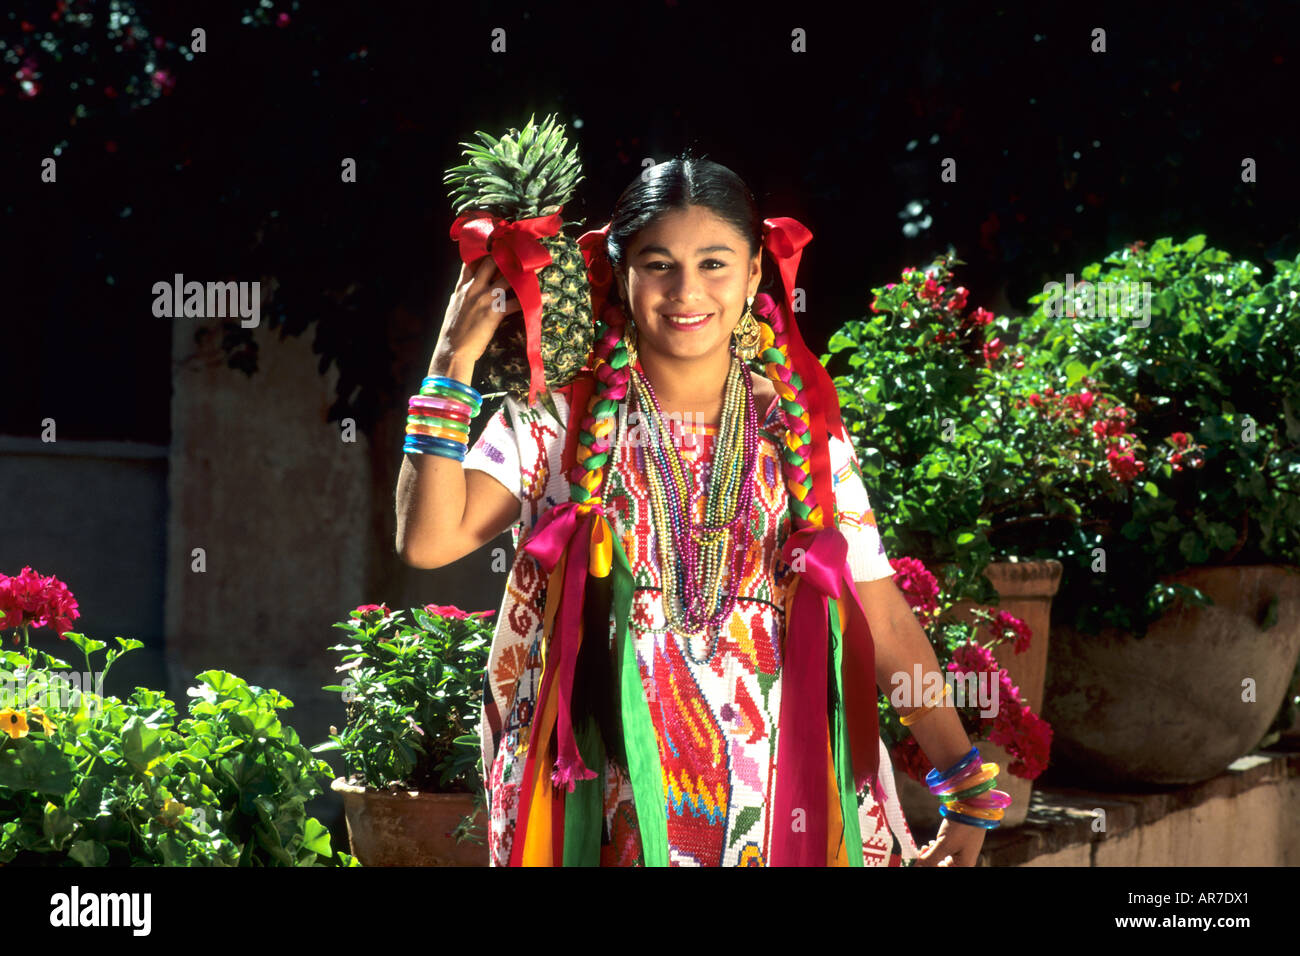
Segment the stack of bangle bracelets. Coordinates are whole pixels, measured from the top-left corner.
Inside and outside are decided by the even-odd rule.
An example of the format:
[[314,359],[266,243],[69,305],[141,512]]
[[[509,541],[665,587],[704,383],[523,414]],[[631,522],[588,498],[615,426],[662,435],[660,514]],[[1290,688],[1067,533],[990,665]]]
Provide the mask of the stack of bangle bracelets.
[[[973,747],[962,759],[942,773],[936,768],[926,775],[926,783],[931,793],[940,799],[939,813],[945,818],[969,825],[990,829],[996,828],[1012,800],[1008,793],[994,789],[999,769],[997,763],[983,763],[977,747]],[[899,718],[906,727],[926,716],[938,704],[926,704],[922,708]],[[951,686],[945,683],[940,703],[951,690]]]
[[481,410],[481,395],[469,385],[444,376],[428,376],[422,382],[419,393],[410,397],[403,451],[407,453],[432,454],[463,461],[468,447],[469,423]]

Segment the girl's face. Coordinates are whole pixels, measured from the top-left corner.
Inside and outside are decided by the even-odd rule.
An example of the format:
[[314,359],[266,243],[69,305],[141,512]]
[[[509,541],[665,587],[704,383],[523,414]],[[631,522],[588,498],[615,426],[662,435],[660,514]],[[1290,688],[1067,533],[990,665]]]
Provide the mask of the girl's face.
[[749,296],[755,295],[761,278],[761,252],[749,258],[747,241],[740,232],[705,207],[693,206],[669,212],[658,221],[641,230],[630,245],[623,280],[624,295],[636,326],[637,353],[677,359],[697,359],[728,351],[731,334],[742,316]]

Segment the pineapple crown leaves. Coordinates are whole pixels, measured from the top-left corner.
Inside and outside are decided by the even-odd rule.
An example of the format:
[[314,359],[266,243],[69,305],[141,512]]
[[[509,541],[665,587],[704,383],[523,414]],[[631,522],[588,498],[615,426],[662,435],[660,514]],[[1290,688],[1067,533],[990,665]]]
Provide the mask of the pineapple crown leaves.
[[510,221],[553,214],[561,209],[583,178],[576,145],[566,153],[565,127],[551,114],[538,126],[532,115],[522,131],[512,128],[498,139],[482,131],[475,131],[483,144],[461,143],[464,157],[469,161],[447,171],[443,181],[453,186],[449,194],[457,215],[479,208]]

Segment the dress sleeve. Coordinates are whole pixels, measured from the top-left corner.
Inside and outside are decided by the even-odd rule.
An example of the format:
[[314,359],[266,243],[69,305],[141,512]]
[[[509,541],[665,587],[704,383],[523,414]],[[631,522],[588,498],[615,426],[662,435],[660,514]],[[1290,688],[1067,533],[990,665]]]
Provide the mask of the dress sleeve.
[[[512,532],[517,538],[523,531],[531,529],[544,511],[561,501],[568,500],[568,484],[561,470],[564,441],[564,427],[539,406],[528,406],[511,397],[506,397],[473,446],[466,453],[462,468],[484,471],[496,478],[520,501],[520,517]],[[567,420],[568,401],[567,388],[554,390],[552,395],[562,420]]]
[[479,470],[487,473],[496,479],[522,502],[524,497],[520,461],[520,452],[514,424],[506,402],[503,401],[487,423],[475,444],[466,452],[462,467],[466,470]]
[[854,449],[850,442],[829,436],[830,460],[839,519],[839,529],[848,542],[848,562],[854,581],[869,581],[892,576],[894,572],[884,548]]

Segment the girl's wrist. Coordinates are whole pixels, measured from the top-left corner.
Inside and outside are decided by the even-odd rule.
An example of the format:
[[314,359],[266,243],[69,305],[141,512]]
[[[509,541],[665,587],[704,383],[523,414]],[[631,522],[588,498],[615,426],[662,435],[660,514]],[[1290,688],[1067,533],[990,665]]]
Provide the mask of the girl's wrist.
[[438,349],[434,354],[429,366],[428,375],[435,376],[444,376],[466,384],[471,383],[475,362],[465,359],[446,350]]

